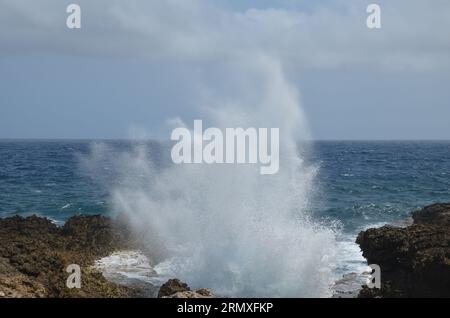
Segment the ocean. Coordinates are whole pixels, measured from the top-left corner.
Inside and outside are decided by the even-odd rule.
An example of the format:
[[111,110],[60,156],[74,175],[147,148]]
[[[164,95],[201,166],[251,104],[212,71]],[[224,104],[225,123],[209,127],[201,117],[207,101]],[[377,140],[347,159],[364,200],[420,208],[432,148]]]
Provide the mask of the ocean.
[[[318,169],[313,181],[312,196],[308,205],[309,213],[314,219],[323,220],[338,225],[335,277],[339,277],[346,273],[359,271],[366,265],[357,246],[354,242],[358,233],[362,230],[407,219],[412,211],[433,203],[450,201],[450,142],[444,141],[317,141],[310,145],[306,162]],[[0,217],[39,215],[47,217],[60,225],[70,217],[79,214],[96,214],[109,215],[112,211],[111,185],[126,187],[126,182],[117,176],[114,162],[116,153],[130,152],[143,142],[118,141],[2,140],[0,144]],[[145,148],[156,170],[169,166],[170,154],[166,147],[157,142],[147,142]],[[106,145],[110,152],[95,169],[86,169],[94,145]],[[138,169],[131,173],[140,173]]]

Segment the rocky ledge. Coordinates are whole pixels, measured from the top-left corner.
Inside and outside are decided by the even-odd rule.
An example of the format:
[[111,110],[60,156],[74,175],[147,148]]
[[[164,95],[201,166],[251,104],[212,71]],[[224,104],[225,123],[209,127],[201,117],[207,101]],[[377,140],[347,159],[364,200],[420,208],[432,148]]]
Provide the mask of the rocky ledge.
[[204,288],[194,291],[193,292],[187,284],[182,282],[177,279],[171,279],[161,286],[158,294],[158,298],[216,298],[210,289]]
[[[144,249],[137,243],[143,240],[133,237],[126,221],[122,219],[113,219],[101,216],[76,216],[71,218],[61,228],[47,219],[35,216],[24,218],[17,216],[0,220],[0,297],[142,297],[145,293],[138,288],[115,284],[105,279],[102,273],[92,267],[95,261],[120,250]],[[450,297],[450,203],[432,205],[413,213],[413,225],[403,228],[388,226],[368,230],[360,233],[357,240],[369,264],[378,264],[381,268],[382,289],[362,289],[358,297]],[[193,291],[185,284],[173,278],[160,288],[158,297],[167,298],[209,298],[214,296],[208,288]],[[65,270],[69,264],[77,264],[81,267],[82,289],[70,289],[65,285],[69,274]]]
[[[130,228],[126,219],[122,217],[115,219],[102,216],[75,216],[71,218],[61,227],[57,226],[48,219],[36,216],[25,218],[17,216],[0,220],[0,298],[44,298],[116,298],[139,297],[155,297],[158,292],[158,287],[141,282],[134,282],[130,284],[115,283],[106,279],[100,271],[93,266],[97,260],[110,255],[116,251],[131,250],[139,250],[148,255],[152,253],[138,243],[143,241],[141,234],[137,237]],[[158,297],[165,298],[210,298],[214,297],[211,291],[207,289],[200,289],[194,292],[185,284],[176,279],[171,279],[160,288]],[[81,288],[68,288],[66,283],[70,274],[65,271],[70,264],[78,264],[81,269]]]
[[360,246],[369,264],[378,264],[381,269],[381,289],[370,289],[366,287],[361,290],[359,297],[450,297],[450,203],[446,204],[435,204],[414,212],[412,216],[414,221],[412,225],[402,228],[387,226],[375,229],[370,229],[359,234],[356,241]]
[[[110,218],[99,216],[75,216],[68,220],[63,227],[58,227],[47,219],[35,216],[24,218],[17,216],[0,220],[0,297],[127,297],[135,295],[136,291],[126,287],[117,285],[107,281],[99,271],[94,270],[91,266],[96,259],[106,256],[116,250],[129,248],[133,243],[128,230],[123,226],[115,226],[119,224]],[[71,274],[66,272],[66,267],[71,264],[78,264],[81,268],[82,288],[69,289],[66,285],[67,278]]]

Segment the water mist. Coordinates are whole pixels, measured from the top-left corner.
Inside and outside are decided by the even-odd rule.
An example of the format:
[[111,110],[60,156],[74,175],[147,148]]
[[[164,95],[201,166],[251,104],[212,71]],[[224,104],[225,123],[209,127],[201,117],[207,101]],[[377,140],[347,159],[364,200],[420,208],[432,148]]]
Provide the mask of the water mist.
[[[317,167],[305,164],[306,151],[298,146],[298,141],[306,136],[307,130],[296,91],[287,80],[278,62],[270,58],[253,56],[224,64],[219,71],[220,85],[207,84],[201,89],[202,95],[199,101],[198,117],[202,116],[210,126],[221,128],[232,127],[257,127],[280,128],[280,171],[274,175],[260,175],[258,165],[205,165],[157,165],[152,158],[151,151],[144,146],[116,157],[114,167],[118,172],[118,179],[110,187],[113,209],[118,213],[126,213],[138,231],[150,232],[148,245],[160,251],[159,266],[174,276],[186,282],[194,288],[205,287],[222,296],[315,297],[330,297],[330,287],[333,281],[335,234],[332,228],[316,222],[309,208],[315,190],[314,183]],[[96,149],[91,160],[95,160],[103,150]],[[170,147],[161,146],[162,151],[170,152]]]

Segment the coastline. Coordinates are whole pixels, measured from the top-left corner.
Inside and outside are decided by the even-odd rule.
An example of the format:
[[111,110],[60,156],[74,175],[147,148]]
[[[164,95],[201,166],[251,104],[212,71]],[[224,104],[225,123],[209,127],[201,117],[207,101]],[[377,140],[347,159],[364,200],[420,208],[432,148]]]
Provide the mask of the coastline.
[[[108,255],[117,249],[129,248],[134,244],[129,232],[119,226],[110,218],[99,216],[76,216],[69,219],[63,226],[59,227],[46,218],[34,216],[24,218],[16,216],[0,220],[0,296],[15,298],[63,298],[70,297],[74,298],[95,297],[107,298],[112,297],[134,297],[139,291],[111,283],[103,277],[102,273],[91,268],[95,260]],[[80,265],[82,278],[82,288],[67,289],[66,282],[68,275],[66,268],[71,264]]]
[[420,297],[450,297],[450,204],[437,203],[416,211],[412,213],[413,224],[403,228],[389,225],[374,229],[369,229],[360,233],[356,240],[369,264],[378,264],[381,269],[381,289],[371,289],[364,287],[359,294],[359,297],[415,298]]
[[[43,297],[58,298],[71,297],[75,298],[92,297],[108,298],[147,297],[156,297],[160,294],[159,285],[173,287],[174,292],[166,291],[164,297],[192,298],[213,297],[211,291],[203,289],[195,292],[187,288],[180,288],[185,285],[178,281],[169,280],[165,285],[161,279],[156,285],[154,270],[145,258],[145,253],[139,254],[143,249],[137,238],[133,236],[124,219],[113,219],[103,216],[73,216],[62,226],[58,226],[45,218],[34,216],[24,218],[15,216],[0,220],[0,297]],[[349,273],[336,283],[348,289],[349,293],[335,293],[334,298],[375,297],[450,297],[450,204],[435,204],[412,213],[412,222],[404,221],[361,232],[356,240],[369,264],[379,264],[382,272],[381,290],[364,287],[358,292],[358,287],[365,275]],[[68,289],[65,284],[68,275],[64,269],[71,264],[79,264],[82,269],[82,289]],[[126,270],[126,265],[141,257],[139,264],[131,263],[135,268],[129,276],[114,273]],[[112,261],[117,266],[109,272],[105,264]],[[137,279],[136,275],[146,276],[147,280]],[[127,255],[134,251],[132,261]]]

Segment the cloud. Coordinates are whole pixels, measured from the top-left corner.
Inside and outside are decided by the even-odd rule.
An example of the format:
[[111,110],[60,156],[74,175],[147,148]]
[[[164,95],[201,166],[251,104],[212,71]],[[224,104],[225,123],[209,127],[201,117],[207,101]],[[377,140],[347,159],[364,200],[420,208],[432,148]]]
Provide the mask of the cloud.
[[313,69],[366,68],[370,70],[395,70],[432,71],[450,68],[449,14],[450,2],[443,0],[436,0],[431,4],[420,0],[378,1],[382,9],[382,30],[370,30],[365,27],[367,1],[355,2],[337,0],[317,3],[307,10],[291,5],[302,1],[290,1],[288,6],[260,7],[235,9],[212,1],[190,0],[119,1],[76,1],[82,7],[82,30],[68,30],[65,26],[65,7],[69,2],[45,0],[37,2],[30,0],[2,0],[0,16],[0,55],[43,53],[108,57],[136,57],[151,60],[169,60],[187,62],[215,63],[238,58],[241,54],[264,53],[281,61],[285,67],[292,69]]

